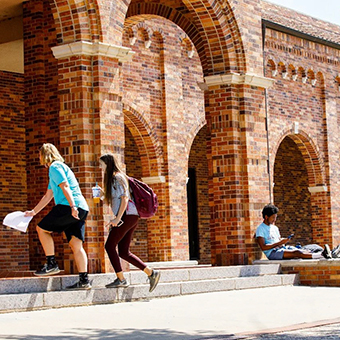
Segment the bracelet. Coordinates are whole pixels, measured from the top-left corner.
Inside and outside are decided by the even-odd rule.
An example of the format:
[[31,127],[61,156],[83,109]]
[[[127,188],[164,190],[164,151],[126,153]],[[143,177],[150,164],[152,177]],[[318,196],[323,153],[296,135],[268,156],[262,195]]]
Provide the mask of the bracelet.
[[75,205],[73,205],[69,207],[72,208],[70,209],[77,208],[77,206]]

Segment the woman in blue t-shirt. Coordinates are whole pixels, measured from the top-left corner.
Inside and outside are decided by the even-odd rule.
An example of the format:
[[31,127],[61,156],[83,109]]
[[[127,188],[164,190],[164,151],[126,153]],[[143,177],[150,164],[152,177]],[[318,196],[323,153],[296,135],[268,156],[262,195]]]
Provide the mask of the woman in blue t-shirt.
[[55,255],[54,242],[52,236],[52,232],[64,232],[72,250],[79,274],[79,282],[65,288],[70,289],[90,289],[91,287],[88,277],[87,267],[88,263],[87,255],[83,247],[83,243],[85,239],[85,222],[89,209],[86,200],[82,194],[77,180],[73,172],[64,162],[64,160],[55,146],[49,143],[45,143],[40,149],[40,164],[49,169],[49,182],[47,190],[45,194],[37,205],[31,211],[26,211],[25,216],[34,216],[38,213],[54,198],[55,205],[52,209],[38,224],[37,229],[38,235],[46,256],[47,262],[42,269],[35,272],[35,276],[47,276],[57,274],[60,272],[55,259]]

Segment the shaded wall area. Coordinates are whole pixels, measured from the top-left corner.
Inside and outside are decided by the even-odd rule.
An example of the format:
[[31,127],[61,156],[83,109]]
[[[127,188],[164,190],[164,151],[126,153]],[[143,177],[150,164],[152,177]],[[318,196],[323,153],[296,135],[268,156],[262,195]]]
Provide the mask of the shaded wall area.
[[[2,221],[6,214],[17,210],[26,211],[27,200],[26,163],[25,153],[26,149],[25,142],[25,115],[24,92],[24,79],[23,74],[0,71],[0,179],[0,220]],[[28,243],[28,235],[1,225],[0,232],[0,269],[23,270],[29,269]]]
[[311,225],[312,221],[311,212],[311,197],[308,188],[308,182],[307,171],[303,157],[294,141],[287,136],[282,142],[279,148],[275,159],[274,172],[274,204],[280,209],[276,225],[280,228],[281,236],[286,237],[292,233],[295,234],[294,239],[290,244],[292,245],[299,241],[302,245],[312,243],[312,229]]

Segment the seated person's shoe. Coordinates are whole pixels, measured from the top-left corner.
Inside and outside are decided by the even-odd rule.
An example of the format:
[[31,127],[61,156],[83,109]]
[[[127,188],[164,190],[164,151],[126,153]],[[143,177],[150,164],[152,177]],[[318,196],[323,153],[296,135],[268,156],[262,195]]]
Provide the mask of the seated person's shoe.
[[81,282],[79,281],[74,284],[66,287],[67,290],[87,290],[92,288],[92,287],[89,281],[87,282]]
[[148,277],[149,278],[150,286],[149,292],[152,292],[156,287],[159,281],[160,277],[160,271],[156,270],[153,270],[153,274]]
[[332,253],[332,258],[339,258],[340,256],[340,245],[339,245],[333,249],[331,253]]
[[111,283],[106,285],[106,288],[124,288],[129,286],[129,284],[126,279],[122,280],[121,280],[118,278],[117,278]]
[[330,248],[328,244],[325,244],[324,249],[321,254],[322,254],[323,257],[327,259],[332,259],[332,254],[330,250]]
[[34,275],[39,276],[46,276],[58,274],[60,271],[57,264],[52,265],[48,265],[46,262],[44,266],[42,269],[35,272]]

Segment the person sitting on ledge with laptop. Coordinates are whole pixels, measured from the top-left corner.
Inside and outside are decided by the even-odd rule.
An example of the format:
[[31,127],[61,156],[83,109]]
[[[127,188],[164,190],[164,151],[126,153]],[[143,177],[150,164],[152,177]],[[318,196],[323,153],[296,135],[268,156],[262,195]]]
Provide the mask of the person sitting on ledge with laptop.
[[279,210],[275,205],[269,204],[262,209],[263,222],[256,228],[256,241],[263,252],[269,260],[277,260],[298,258],[305,259],[319,259],[323,258],[328,259],[332,259],[332,254],[329,245],[325,244],[323,251],[313,252],[292,247],[286,246],[286,245],[293,236],[293,234],[286,238],[281,238],[279,229],[275,224],[277,218],[277,214]]

